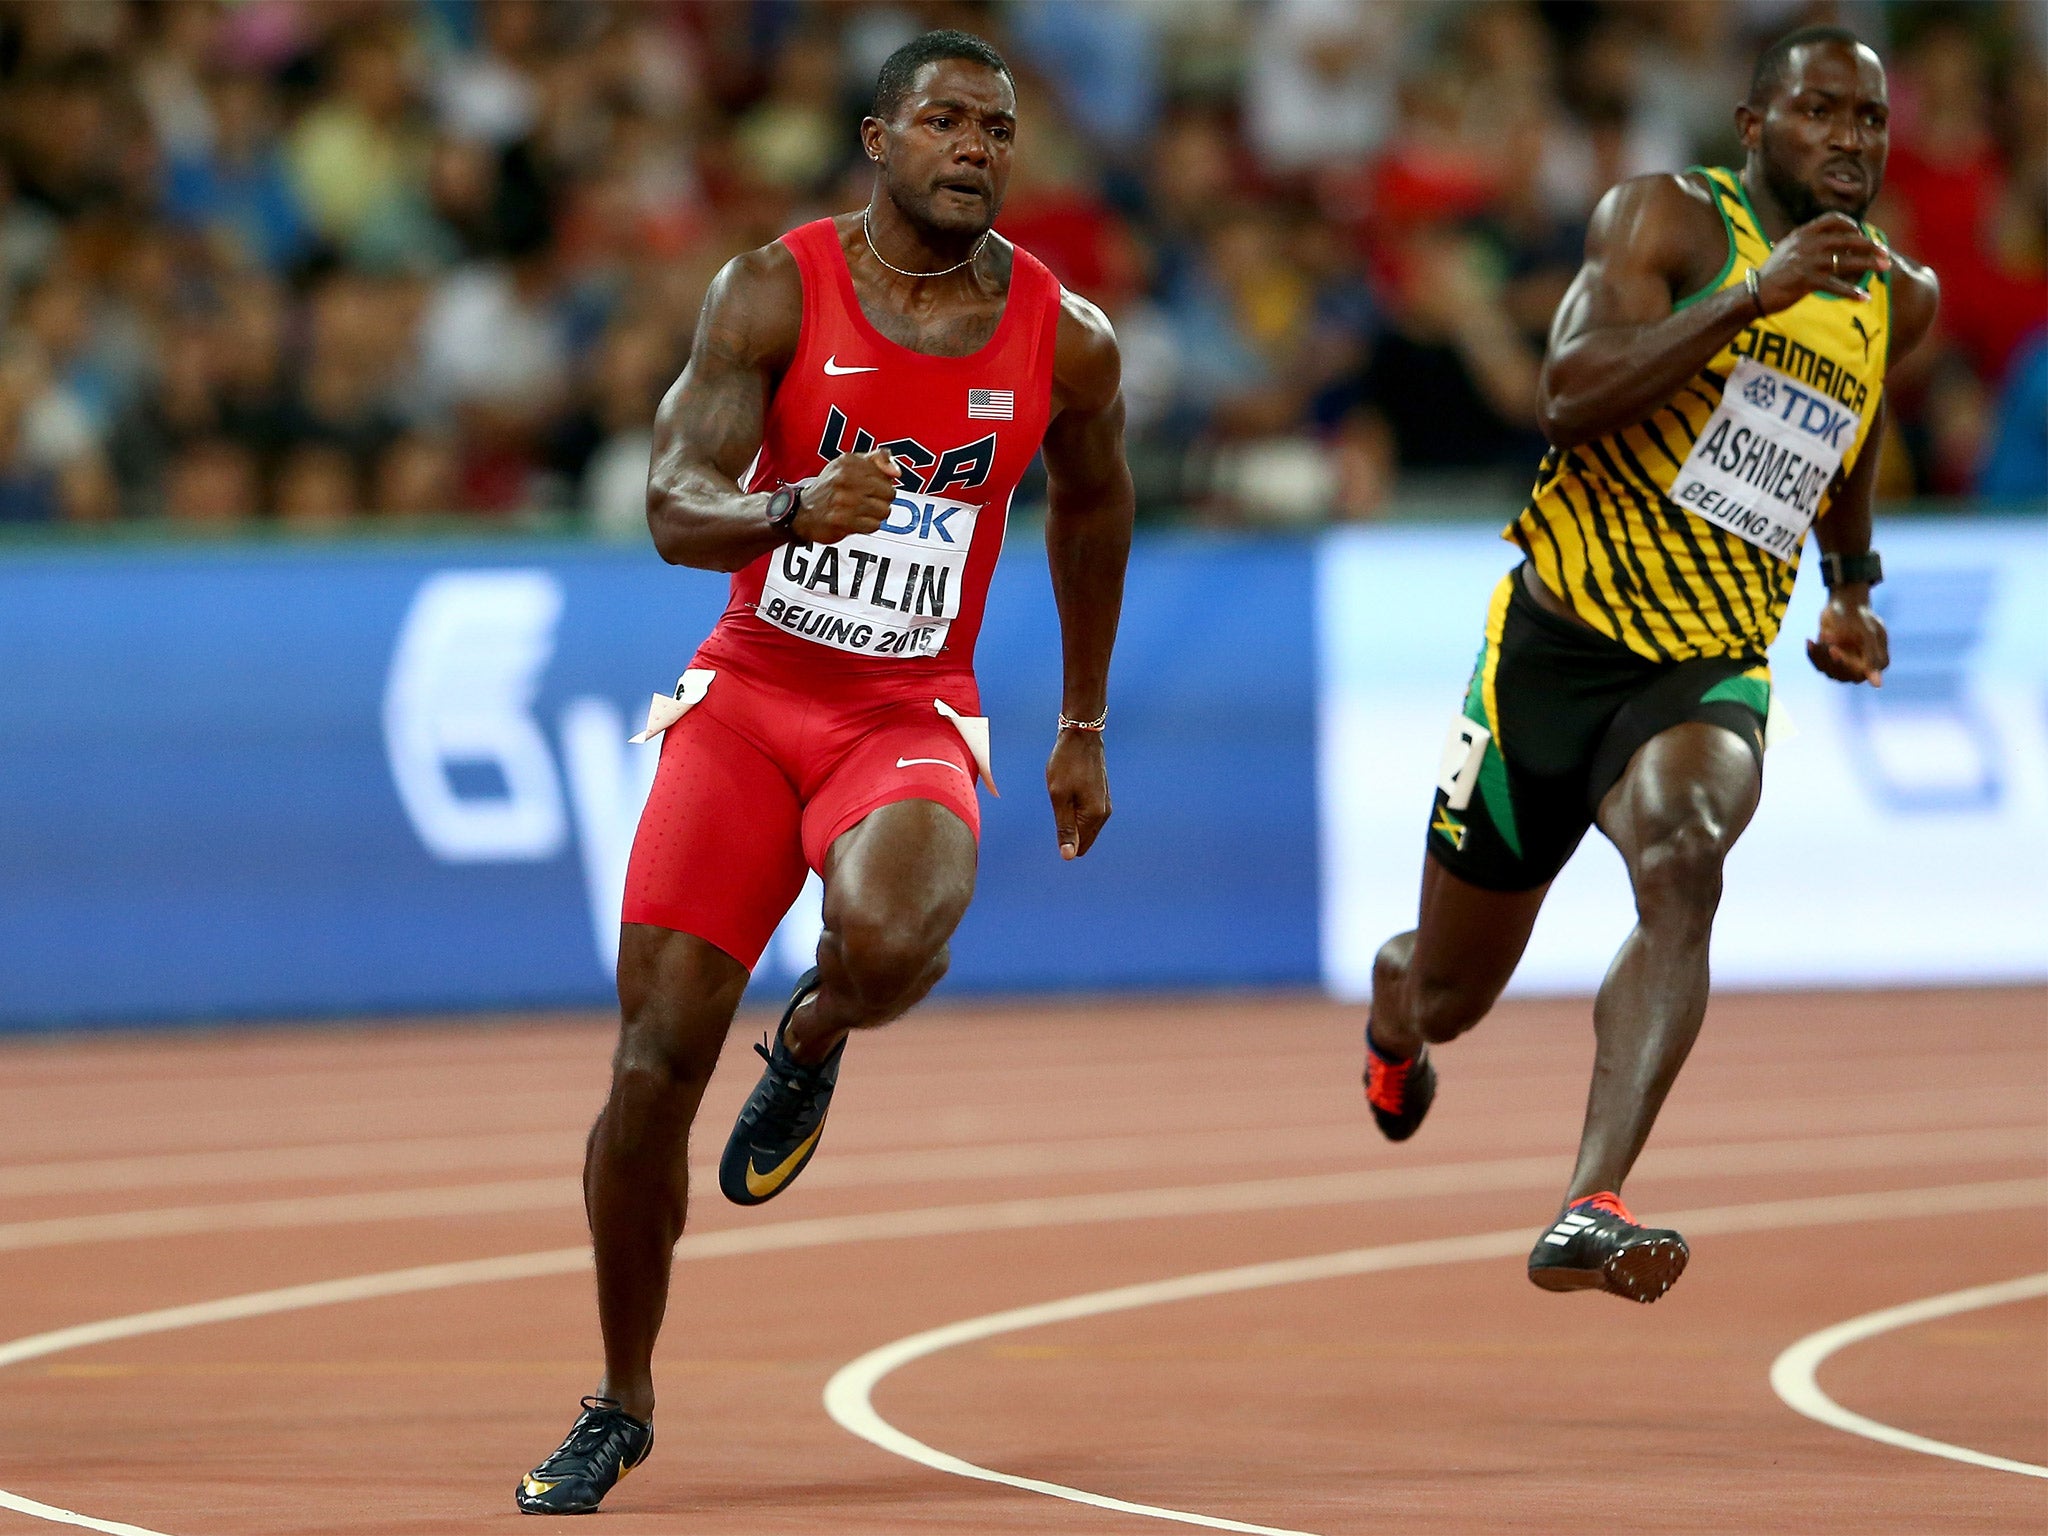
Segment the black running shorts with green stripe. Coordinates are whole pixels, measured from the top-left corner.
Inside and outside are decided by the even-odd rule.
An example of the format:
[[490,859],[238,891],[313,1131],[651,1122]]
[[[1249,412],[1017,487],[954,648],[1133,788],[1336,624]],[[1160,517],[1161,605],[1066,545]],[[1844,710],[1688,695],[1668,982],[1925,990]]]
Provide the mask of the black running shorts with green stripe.
[[1674,663],[1659,663],[1536,604],[1518,567],[1502,579],[1490,604],[1486,634],[1457,727],[1446,749],[1427,840],[1428,852],[1453,874],[1475,886],[1502,891],[1532,890],[1552,880],[1575,851],[1605,797],[1643,745],[1667,728],[1693,720],[1719,725],[1741,737],[1761,762],[1770,690],[1769,667],[1759,658],[1697,658]]

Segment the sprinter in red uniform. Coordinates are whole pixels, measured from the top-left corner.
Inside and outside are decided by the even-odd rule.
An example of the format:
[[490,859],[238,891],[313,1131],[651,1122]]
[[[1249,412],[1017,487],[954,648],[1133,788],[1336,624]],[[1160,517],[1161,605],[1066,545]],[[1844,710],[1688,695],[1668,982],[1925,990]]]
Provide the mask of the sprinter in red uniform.
[[649,487],[649,526],[668,562],[735,572],[729,606],[670,700],[657,700],[646,734],[663,733],[660,764],[629,862],[618,972],[623,1021],[609,1098],[590,1135],[584,1179],[606,1361],[603,1379],[561,1447],[521,1481],[516,1502],[527,1513],[586,1513],[652,1449],[652,1355],[685,1211],[687,1134],[753,966],[811,868],[824,877],[824,928],[814,968],[799,980],[720,1165],[724,1193],[750,1205],[784,1190],[815,1152],[849,1032],[898,1018],[938,982],[975,880],[979,818],[975,781],[989,777],[987,736],[971,661],[1013,489],[1041,447],[1049,474],[1048,552],[1063,633],[1064,693],[1047,777],[1061,857],[1085,855],[1111,811],[1101,733],[1133,513],[1115,340],[1101,313],[991,229],[1005,191],[1016,123],[1013,81],[999,54],[967,33],[928,32],[885,62],[861,142],[878,171],[867,209],[806,225],[726,266],[706,299],[689,365],[660,409]]

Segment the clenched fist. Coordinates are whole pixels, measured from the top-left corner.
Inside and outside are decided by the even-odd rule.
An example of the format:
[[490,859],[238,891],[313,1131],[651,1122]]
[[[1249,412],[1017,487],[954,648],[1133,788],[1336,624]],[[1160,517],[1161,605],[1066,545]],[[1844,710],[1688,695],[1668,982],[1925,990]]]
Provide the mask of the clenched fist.
[[1813,292],[1824,292],[1853,300],[1868,300],[1868,293],[1855,285],[1866,272],[1888,272],[1893,261],[1887,248],[1866,236],[1857,222],[1841,212],[1829,212],[1797,228],[1778,244],[1758,274],[1757,298],[1765,315],[1782,311]]
[[873,533],[888,519],[897,487],[897,463],[887,449],[877,448],[864,453],[845,454],[831,461],[817,477],[803,487],[792,531],[799,540],[814,544],[834,544],[853,534]]

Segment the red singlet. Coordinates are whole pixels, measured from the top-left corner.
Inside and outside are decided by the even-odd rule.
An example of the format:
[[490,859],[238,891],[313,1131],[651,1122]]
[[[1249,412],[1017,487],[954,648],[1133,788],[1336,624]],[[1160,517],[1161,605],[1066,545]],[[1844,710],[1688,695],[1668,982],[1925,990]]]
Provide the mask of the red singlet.
[[974,759],[935,699],[968,717],[980,714],[972,654],[1013,493],[1049,421],[1061,287],[1045,266],[1017,247],[1003,314],[989,343],[967,357],[929,357],[886,339],[863,315],[833,220],[821,219],[783,236],[802,277],[803,311],[797,349],[771,401],[749,491],[807,482],[837,455],[887,446],[899,465],[899,495],[883,528],[824,547],[793,543],[764,555],[733,577],[728,607],[692,665],[717,672],[703,701],[669,729],[629,866],[623,919],[696,933],[751,968],[801,885],[805,866],[820,870],[832,841],[873,810],[902,798],[936,799],[979,832]]

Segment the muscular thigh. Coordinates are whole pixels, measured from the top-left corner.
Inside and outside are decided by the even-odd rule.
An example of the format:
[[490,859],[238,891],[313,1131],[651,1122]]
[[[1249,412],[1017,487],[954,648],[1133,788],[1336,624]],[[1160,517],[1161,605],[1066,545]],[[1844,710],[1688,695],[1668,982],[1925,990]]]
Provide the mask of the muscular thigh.
[[1707,721],[1683,721],[1656,734],[1639,747],[1601,803],[1597,822],[1635,872],[1643,852],[1678,837],[1690,840],[1700,855],[1717,858],[1733,846],[1752,818],[1761,795],[1761,770],[1757,752],[1741,733]]
[[970,869],[980,827],[975,764],[960,733],[926,697],[891,703],[830,723],[812,757],[817,765],[802,785],[802,846],[809,867],[828,873],[828,854],[850,833],[887,806],[920,800],[945,808],[967,833],[966,852]]
[[834,840],[825,860],[825,916],[828,927],[843,932],[856,925],[879,926],[907,941],[934,949],[948,941],[973,896],[979,851],[973,831],[952,807],[932,800],[911,798],[888,802],[870,813]]
[[1463,884],[1500,894],[1539,891],[1552,880],[1575,851],[1594,815],[1586,784],[1597,747],[1614,714],[1654,666],[1615,643],[1545,611],[1528,595],[1518,571],[1503,577],[1490,607],[1486,638],[1468,688],[1459,728],[1463,751],[1448,750],[1426,844],[1434,861]]
[[790,776],[744,720],[731,717],[740,681],[720,676],[705,701],[665,732],[658,771],[635,836],[627,874],[622,920],[697,936],[750,970],[803,884],[805,865],[801,838],[802,808]]

